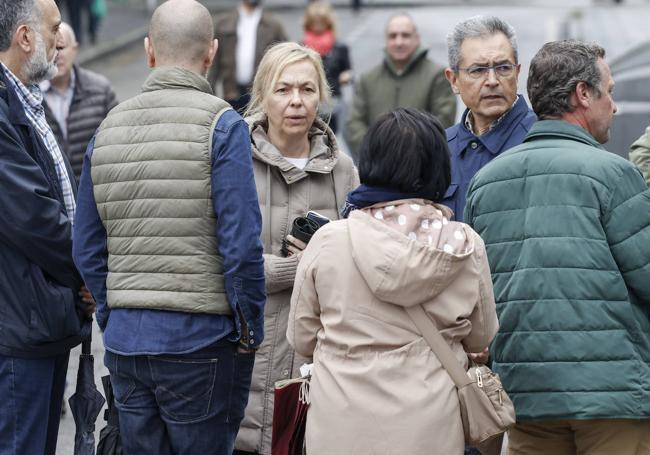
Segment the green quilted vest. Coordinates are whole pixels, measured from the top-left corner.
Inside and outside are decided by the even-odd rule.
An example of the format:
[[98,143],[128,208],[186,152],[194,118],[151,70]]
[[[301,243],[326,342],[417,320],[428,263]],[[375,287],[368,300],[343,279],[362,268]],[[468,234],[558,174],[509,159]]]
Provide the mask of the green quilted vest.
[[110,308],[136,308],[219,314],[232,314],[226,297],[223,273],[223,260],[218,253],[216,222],[211,195],[212,134],[220,115],[231,107],[226,102],[214,96],[206,79],[190,71],[175,67],[164,67],[153,70],[143,87],[143,93],[121,104],[111,111],[98,130],[91,162],[92,178],[98,211],[107,233],[108,262],[107,303]]

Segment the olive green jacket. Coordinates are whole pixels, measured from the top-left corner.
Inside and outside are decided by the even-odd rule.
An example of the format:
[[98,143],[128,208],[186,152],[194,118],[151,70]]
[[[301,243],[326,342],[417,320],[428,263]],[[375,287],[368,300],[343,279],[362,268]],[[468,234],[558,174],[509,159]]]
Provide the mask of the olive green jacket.
[[631,145],[631,149],[629,154],[629,158],[633,163],[639,167],[643,175],[647,185],[650,186],[650,127],[648,127],[643,135]]
[[370,125],[381,115],[400,107],[411,107],[432,113],[438,117],[445,128],[453,125],[455,120],[457,101],[444,74],[444,69],[427,58],[427,49],[421,48],[414,53],[411,60],[400,74],[386,53],[383,62],[369,72],[362,75],[355,88],[355,95],[346,131],[346,140],[355,157],[362,140]]

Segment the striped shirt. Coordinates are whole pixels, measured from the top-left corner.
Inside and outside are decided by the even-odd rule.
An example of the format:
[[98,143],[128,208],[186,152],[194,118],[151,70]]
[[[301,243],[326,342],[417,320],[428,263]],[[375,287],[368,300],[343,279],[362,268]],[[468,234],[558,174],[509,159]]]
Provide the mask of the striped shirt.
[[22,104],[27,117],[39,134],[51,156],[54,162],[56,171],[60,184],[63,195],[67,215],[72,225],[74,218],[76,206],[74,197],[72,184],[66,168],[63,156],[53,133],[46,120],[44,109],[42,105],[43,99],[43,95],[38,85],[34,84],[27,87],[7,68],[4,64],[0,63],[12,87],[17,94]]

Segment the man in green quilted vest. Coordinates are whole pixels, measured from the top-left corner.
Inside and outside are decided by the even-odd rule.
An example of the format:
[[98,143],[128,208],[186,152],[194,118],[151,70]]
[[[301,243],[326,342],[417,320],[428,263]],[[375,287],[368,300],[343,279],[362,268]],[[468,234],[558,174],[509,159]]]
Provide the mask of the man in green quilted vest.
[[464,218],[484,238],[491,267],[500,328],[491,348],[495,369],[514,402],[518,423],[509,433],[509,455],[551,454],[630,455],[650,454],[650,196],[640,171],[631,163],[603,148],[609,137],[610,124],[617,108],[612,98],[614,83],[601,46],[570,41],[546,43],[532,60],[527,87],[531,105],[540,120],[534,124],[522,144],[511,149],[480,170],[470,184]]
[[214,96],[205,76],[219,45],[213,37],[213,21],[207,9],[195,0],[168,0],[154,11],[145,47],[148,63],[153,69],[139,95],[116,106],[103,121],[85,155],[80,184],[73,247],[74,259],[98,303],[97,322],[104,333],[105,363],[110,372],[119,418],[124,452],[138,455],[179,453],[232,455],[235,437],[247,403],[255,350],[263,341],[264,273],[260,237],[261,219],[253,175],[250,140],[246,123],[226,102]]

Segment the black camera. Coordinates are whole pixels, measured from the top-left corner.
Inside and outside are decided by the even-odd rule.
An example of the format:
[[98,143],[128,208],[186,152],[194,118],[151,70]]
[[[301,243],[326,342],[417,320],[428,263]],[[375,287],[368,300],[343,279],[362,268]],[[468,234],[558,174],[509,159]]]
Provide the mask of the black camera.
[[[309,211],[306,216],[294,219],[290,233],[292,236],[306,244],[310,241],[315,232],[321,227],[330,222],[328,218],[313,211]],[[289,254],[286,237],[283,241],[281,252],[283,256],[287,257]]]

